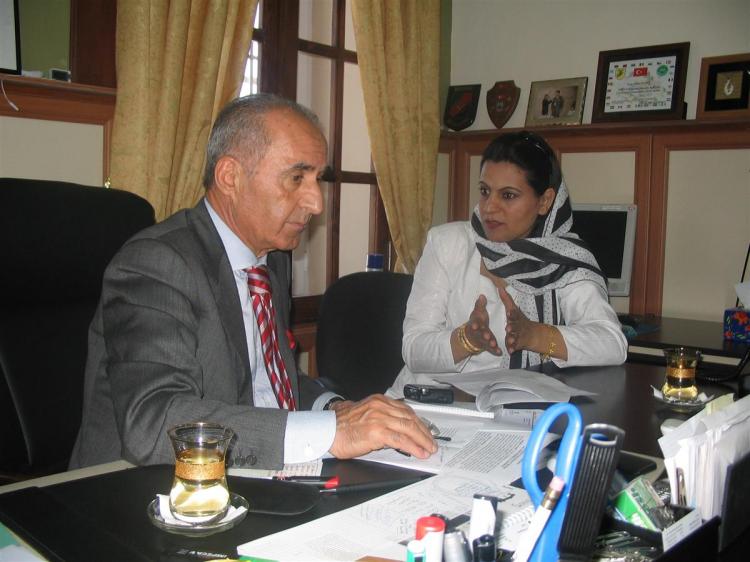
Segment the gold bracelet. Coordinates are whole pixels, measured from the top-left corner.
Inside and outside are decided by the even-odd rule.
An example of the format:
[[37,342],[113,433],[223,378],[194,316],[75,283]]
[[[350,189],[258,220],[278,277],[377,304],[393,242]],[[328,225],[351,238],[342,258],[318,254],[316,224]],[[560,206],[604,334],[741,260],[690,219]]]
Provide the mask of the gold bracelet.
[[458,329],[457,334],[458,339],[463,348],[469,353],[473,355],[479,353],[483,350],[471,343],[467,336],[465,332],[466,328],[466,323],[461,325]]
[[556,343],[551,339],[550,339],[548,348],[546,353],[543,354],[541,359],[542,363],[548,361],[554,352],[556,347]]

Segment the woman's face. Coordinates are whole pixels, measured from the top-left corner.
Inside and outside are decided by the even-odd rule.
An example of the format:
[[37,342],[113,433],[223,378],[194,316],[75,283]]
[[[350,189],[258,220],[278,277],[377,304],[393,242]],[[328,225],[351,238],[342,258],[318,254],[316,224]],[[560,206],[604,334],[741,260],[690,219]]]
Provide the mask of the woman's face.
[[487,239],[496,242],[504,242],[527,237],[534,226],[537,216],[547,214],[554,200],[555,192],[550,186],[540,197],[527,182],[526,175],[520,167],[508,162],[495,162],[487,161],[482,168],[479,183],[480,198],[479,203],[479,214]]

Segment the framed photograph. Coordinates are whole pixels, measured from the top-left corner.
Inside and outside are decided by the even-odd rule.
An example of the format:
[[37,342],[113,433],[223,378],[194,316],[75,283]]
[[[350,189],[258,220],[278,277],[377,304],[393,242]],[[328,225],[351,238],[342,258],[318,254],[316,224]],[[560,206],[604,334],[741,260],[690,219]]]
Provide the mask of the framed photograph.
[[530,126],[561,125],[581,125],[588,78],[586,77],[571,78],[531,82],[525,125]]
[[0,73],[21,74],[20,41],[18,0],[0,0]]
[[696,119],[750,117],[750,53],[702,58],[699,91],[696,113]]
[[605,51],[599,53],[592,122],[647,120],[684,119],[685,114],[684,95],[690,42]]
[[466,85],[450,86],[448,93],[443,122],[449,128],[455,131],[459,131],[464,129],[471,125],[474,121],[476,116],[479,99],[481,84],[476,84],[472,85]]

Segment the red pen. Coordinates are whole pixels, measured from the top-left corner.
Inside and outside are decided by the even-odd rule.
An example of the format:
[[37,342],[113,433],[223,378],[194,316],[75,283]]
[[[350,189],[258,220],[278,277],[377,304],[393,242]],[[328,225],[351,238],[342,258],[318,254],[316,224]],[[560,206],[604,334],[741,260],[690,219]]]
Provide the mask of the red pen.
[[340,481],[338,476],[327,477],[323,476],[274,476],[272,480],[301,483],[319,486],[323,489],[334,489],[339,486]]

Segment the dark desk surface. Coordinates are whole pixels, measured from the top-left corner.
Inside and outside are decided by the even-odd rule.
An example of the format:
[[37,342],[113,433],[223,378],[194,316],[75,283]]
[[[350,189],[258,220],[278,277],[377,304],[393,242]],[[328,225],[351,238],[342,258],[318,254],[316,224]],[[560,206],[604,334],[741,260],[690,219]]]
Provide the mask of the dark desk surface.
[[657,330],[637,335],[628,341],[630,345],[661,349],[671,347],[680,346],[691,347],[699,349],[705,354],[741,358],[748,349],[748,345],[723,339],[723,323],[704,321],[653,316],[646,316],[641,318],[640,324],[658,326]]
[[[573,387],[595,392],[597,396],[585,397],[576,397],[571,401],[578,406],[585,423],[608,423],[624,429],[626,433],[623,448],[630,451],[661,457],[662,455],[657,441],[661,434],[660,425],[668,418],[688,419],[689,414],[676,412],[654,398],[651,385],[660,388],[664,382],[665,366],[634,363],[627,363],[621,366],[601,367],[585,367],[571,368],[548,373],[552,376]],[[700,388],[708,394],[723,394],[734,391],[731,387],[717,384],[701,384]]]
[[[322,497],[317,505],[305,514],[294,516],[275,516],[251,514],[233,529],[205,538],[188,538],[166,533],[153,526],[147,519],[146,507],[157,492],[162,493],[170,488],[173,466],[132,469],[59,484],[43,488],[32,488],[0,495],[0,519],[33,545],[48,546],[41,551],[52,560],[108,559],[113,561],[170,560],[165,553],[180,547],[235,554],[236,545],[283,530],[377,497],[379,492],[364,492]],[[597,396],[575,400],[586,423],[602,422],[614,424],[626,431],[624,446],[626,450],[661,456],[657,441],[662,421],[668,417],[687,417],[667,409],[653,398],[650,386],[663,383],[664,367],[639,364],[627,364],[622,366],[599,368],[573,368],[551,374],[572,386],[596,392]],[[345,483],[402,478],[413,471],[358,461],[325,461],[324,474],[338,474]],[[242,494],[242,480],[230,477],[230,488]],[[745,559],[723,556],[722,560]],[[740,541],[743,549],[749,541]]]

